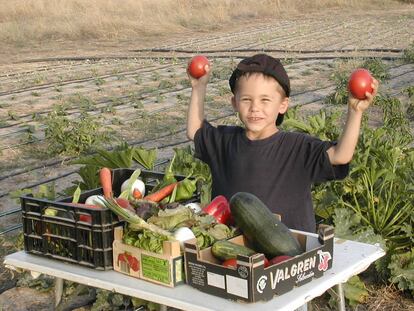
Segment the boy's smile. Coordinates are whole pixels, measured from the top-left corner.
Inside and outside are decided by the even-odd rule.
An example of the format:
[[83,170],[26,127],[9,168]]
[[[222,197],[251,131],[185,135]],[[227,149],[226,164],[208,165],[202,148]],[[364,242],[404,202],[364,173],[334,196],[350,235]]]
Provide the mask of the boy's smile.
[[283,95],[283,90],[275,79],[264,75],[260,73],[253,73],[247,76],[241,76],[237,82],[237,90],[232,100],[232,104],[235,110],[239,113],[239,117],[246,127],[246,135],[249,139],[254,140],[263,139],[269,137],[278,131],[275,123],[279,113],[285,113],[287,109],[289,99]]

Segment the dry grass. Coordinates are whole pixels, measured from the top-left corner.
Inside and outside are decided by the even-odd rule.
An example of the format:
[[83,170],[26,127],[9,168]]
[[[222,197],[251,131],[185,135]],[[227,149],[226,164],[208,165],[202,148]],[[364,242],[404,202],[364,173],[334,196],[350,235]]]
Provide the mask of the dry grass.
[[391,285],[384,287],[379,288],[374,291],[372,291],[365,305],[367,307],[366,311],[403,311],[414,310],[414,301],[410,298],[404,297],[401,293],[395,286],[391,284]]
[[310,13],[332,8],[351,9],[383,8],[387,6],[395,6],[398,1],[373,0],[231,0],[108,0],[11,0],[2,2],[0,12],[0,42],[8,44],[22,46],[35,42],[62,40],[80,41],[89,39],[106,40],[121,40],[138,38],[144,35],[154,35],[165,32],[170,33],[188,30],[210,30],[224,27],[235,23],[239,24],[255,18],[266,18],[305,12]]

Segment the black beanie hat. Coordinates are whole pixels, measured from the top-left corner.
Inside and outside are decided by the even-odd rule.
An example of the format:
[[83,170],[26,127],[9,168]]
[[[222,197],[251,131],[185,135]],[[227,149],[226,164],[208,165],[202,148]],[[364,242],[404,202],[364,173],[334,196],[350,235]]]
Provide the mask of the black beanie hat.
[[[279,59],[274,58],[266,54],[256,54],[256,55],[243,59],[237,66],[233,72],[229,80],[230,90],[234,93],[237,80],[242,75],[247,72],[258,72],[274,78],[281,86],[285,92],[285,93],[288,98],[290,95],[290,81],[286,71],[285,70]],[[279,125],[283,122],[284,114],[279,114],[275,124]]]

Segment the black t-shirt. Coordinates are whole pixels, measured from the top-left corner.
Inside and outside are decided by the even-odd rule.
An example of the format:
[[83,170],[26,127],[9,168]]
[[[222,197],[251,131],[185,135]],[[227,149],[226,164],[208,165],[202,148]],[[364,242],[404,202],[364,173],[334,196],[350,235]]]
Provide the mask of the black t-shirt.
[[204,121],[202,126],[196,133],[194,139],[196,157],[208,164],[212,174],[212,198],[218,195],[223,195],[229,199],[237,192],[249,192],[261,199],[272,212],[280,214],[282,221],[290,228],[311,232],[315,232],[316,227],[311,195],[311,183],[345,178],[348,173],[350,165],[331,165],[326,150],[335,143],[320,140],[302,133],[279,131],[270,137],[259,140],[252,140],[248,139],[243,128],[236,126],[221,126],[215,127]]

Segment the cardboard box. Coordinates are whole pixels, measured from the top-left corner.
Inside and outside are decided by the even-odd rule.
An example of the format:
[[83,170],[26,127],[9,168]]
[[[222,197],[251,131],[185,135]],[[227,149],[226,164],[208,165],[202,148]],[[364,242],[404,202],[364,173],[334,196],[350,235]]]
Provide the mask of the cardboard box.
[[[204,292],[229,299],[247,302],[253,302],[272,299],[274,295],[281,295],[291,290],[296,286],[300,286],[320,277],[332,267],[334,234],[334,228],[326,226],[322,226],[318,235],[299,231],[291,230],[300,243],[305,252],[287,261],[264,268],[264,254],[256,254],[249,257],[238,255],[237,260],[237,268],[225,267],[211,254],[211,247],[203,250],[199,250],[194,239],[185,242],[185,268],[186,280],[188,284]],[[238,236],[229,240],[235,243],[248,246],[247,242],[243,236]]]
[[114,270],[134,277],[170,287],[174,287],[185,282],[184,271],[184,257],[180,249],[180,245],[178,241],[164,241],[163,248],[163,254],[160,254],[147,251],[122,243],[123,233],[123,226],[115,228],[114,232],[113,251],[113,258]]

